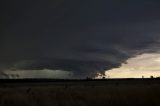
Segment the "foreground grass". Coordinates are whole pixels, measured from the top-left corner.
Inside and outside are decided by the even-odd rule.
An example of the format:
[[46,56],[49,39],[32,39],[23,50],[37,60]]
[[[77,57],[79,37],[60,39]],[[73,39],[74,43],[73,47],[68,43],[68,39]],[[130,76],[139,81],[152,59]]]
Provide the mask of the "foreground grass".
[[[130,84],[122,83],[109,83],[96,84],[97,82],[90,84],[90,82],[87,82],[89,83],[83,85],[83,81],[81,84],[78,84],[75,82],[71,84],[66,84],[66,83],[58,85],[51,84],[48,86],[42,85],[41,87],[40,85],[36,86],[19,86],[21,85],[13,86],[9,87],[9,86],[0,88],[0,106],[160,106],[160,86],[157,82],[157,84],[148,83],[150,84],[142,84],[144,83],[136,84],[135,82]],[[126,82],[129,83],[131,82]]]

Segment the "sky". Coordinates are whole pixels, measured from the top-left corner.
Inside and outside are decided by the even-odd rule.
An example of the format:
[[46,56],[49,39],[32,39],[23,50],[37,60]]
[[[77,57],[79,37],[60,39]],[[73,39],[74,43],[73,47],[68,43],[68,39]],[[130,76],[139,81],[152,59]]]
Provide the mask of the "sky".
[[[54,78],[86,78],[87,76],[92,77],[99,73],[103,74],[116,71],[112,77],[126,77],[125,73],[138,73],[135,76],[127,75],[127,77],[134,77],[141,76],[140,72],[136,72],[130,68],[136,67],[137,60],[138,56],[149,56],[143,59],[143,67],[146,67],[150,61],[156,64],[150,55],[159,56],[160,46],[160,13],[159,15],[160,7],[160,1],[156,0],[123,0],[125,1],[117,0],[68,0],[70,1],[62,0],[14,0],[2,0],[0,12],[1,13],[0,22],[0,71],[3,77],[6,74],[20,74],[21,77],[36,77],[34,78],[51,77],[52,74]],[[152,65],[149,73],[151,72],[155,73],[154,69],[156,65]],[[145,75],[148,75],[147,68]]]
[[102,77],[111,78],[150,78],[151,76],[156,77],[160,77],[160,54],[158,53],[143,53],[145,54],[138,55],[135,57],[131,58],[127,60],[127,64],[123,63],[122,64],[119,68],[115,68],[105,71],[105,75],[101,75],[100,73],[94,78],[104,78]]

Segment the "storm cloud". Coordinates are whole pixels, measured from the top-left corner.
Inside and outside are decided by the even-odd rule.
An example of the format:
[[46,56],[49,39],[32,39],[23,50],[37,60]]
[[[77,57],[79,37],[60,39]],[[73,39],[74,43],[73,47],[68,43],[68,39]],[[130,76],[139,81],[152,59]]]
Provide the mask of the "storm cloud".
[[0,44],[0,69],[3,70],[8,69],[25,70],[39,70],[46,69],[70,71],[74,73],[77,76],[92,76],[99,72],[113,68],[118,67],[123,63],[125,63],[127,59],[142,53],[155,52],[159,52],[160,34],[160,13],[159,15],[160,7],[160,2],[156,0],[133,0],[135,1],[127,0],[123,1],[117,0],[68,0],[70,1],[62,0],[29,0],[25,1],[21,0],[12,0],[8,1],[4,1],[1,7]]

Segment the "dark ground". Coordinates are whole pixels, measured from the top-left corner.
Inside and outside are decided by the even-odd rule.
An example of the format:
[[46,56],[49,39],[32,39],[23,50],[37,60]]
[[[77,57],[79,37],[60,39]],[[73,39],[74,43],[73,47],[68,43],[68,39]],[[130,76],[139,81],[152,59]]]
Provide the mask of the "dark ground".
[[0,80],[1,81],[0,90],[0,106],[160,106],[160,79],[116,79],[96,80],[63,80],[41,79],[36,79],[38,80],[32,79],[29,80],[27,79],[23,80]]

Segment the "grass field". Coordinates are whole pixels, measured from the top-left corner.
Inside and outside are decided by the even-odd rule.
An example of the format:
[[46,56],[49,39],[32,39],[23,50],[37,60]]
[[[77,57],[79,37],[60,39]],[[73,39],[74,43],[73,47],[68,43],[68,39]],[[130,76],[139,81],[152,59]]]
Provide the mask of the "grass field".
[[2,83],[0,87],[0,106],[160,106],[160,81],[158,78],[157,80],[151,79],[144,80],[140,79],[142,80],[115,80],[83,81],[69,81],[49,82],[25,83],[17,83]]

